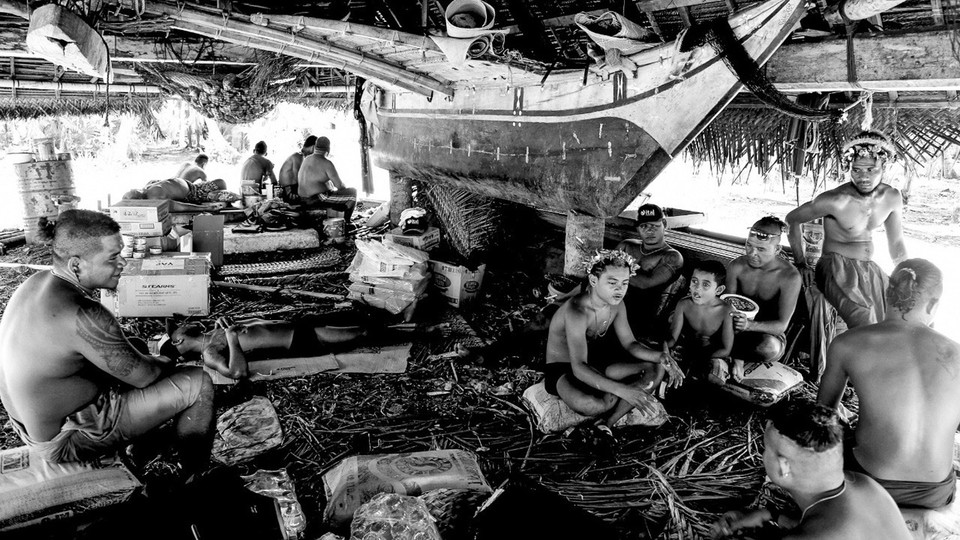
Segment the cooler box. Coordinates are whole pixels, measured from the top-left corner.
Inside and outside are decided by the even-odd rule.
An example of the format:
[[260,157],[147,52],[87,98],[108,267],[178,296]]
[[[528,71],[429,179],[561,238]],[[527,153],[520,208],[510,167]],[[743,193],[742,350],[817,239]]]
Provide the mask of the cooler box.
[[116,291],[101,290],[101,303],[117,317],[167,317],[175,315],[209,315],[210,258],[208,253],[166,253],[141,259],[128,259]]
[[169,217],[169,201],[165,199],[154,199],[134,200],[124,199],[109,207],[109,215],[116,221],[120,223],[129,222],[138,223],[161,222]]

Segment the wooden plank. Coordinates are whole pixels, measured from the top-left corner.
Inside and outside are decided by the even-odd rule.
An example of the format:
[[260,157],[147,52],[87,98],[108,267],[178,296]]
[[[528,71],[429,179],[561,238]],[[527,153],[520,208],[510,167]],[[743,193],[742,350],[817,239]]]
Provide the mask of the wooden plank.
[[683,8],[716,2],[720,0],[639,0],[635,2],[636,7],[642,11],[652,11]]
[[692,27],[693,23],[690,13],[689,8],[685,6],[682,6],[677,9],[681,20],[685,28]]
[[945,20],[942,7],[942,0],[931,0],[931,7],[933,15],[933,18],[935,25],[941,25],[945,24]]
[[952,33],[947,31],[854,37],[858,80],[856,85],[847,82],[846,48],[845,39],[836,39],[813,43],[788,44],[780,48],[766,65],[768,78],[782,91],[791,92],[830,91],[836,92],[869,90],[880,91],[934,91],[955,90],[960,88],[960,65],[952,53],[951,41]]

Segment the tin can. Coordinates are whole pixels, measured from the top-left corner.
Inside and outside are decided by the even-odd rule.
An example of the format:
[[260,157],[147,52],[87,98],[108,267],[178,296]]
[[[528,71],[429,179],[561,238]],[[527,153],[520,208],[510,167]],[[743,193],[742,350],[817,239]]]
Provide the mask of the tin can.
[[345,222],[344,218],[329,218],[322,221],[323,233],[329,238],[333,239],[342,238],[345,234]]
[[124,247],[121,251],[120,253],[121,257],[126,258],[124,259],[131,258],[132,258],[134,253],[133,249],[129,247]]
[[139,252],[135,251],[133,254],[133,258],[136,259],[144,259],[146,254],[143,252]]
[[149,253],[152,255],[160,255],[162,252],[162,248],[158,246],[153,246],[149,248]]

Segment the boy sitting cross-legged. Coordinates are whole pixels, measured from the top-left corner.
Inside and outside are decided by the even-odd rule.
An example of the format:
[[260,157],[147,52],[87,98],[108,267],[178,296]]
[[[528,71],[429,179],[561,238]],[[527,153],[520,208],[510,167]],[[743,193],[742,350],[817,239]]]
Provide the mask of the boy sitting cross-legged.
[[[679,302],[671,318],[671,338],[664,343],[664,352],[673,357],[684,356],[688,363],[687,368],[702,372],[710,372],[714,361],[728,361],[734,343],[733,309],[719,297],[723,293],[726,274],[724,265],[717,261],[700,261],[694,267],[689,286],[690,295]],[[743,362],[734,361],[730,371],[734,380],[739,381],[743,375]],[[721,384],[726,381],[713,381]]]

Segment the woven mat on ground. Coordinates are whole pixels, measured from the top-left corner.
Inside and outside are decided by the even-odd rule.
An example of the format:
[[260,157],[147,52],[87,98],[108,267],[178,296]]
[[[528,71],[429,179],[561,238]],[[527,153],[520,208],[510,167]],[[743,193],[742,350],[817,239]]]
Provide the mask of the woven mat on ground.
[[[350,351],[313,357],[281,358],[250,361],[248,365],[251,381],[271,380],[306,376],[322,373],[404,373],[407,368],[407,361],[410,355],[411,343],[378,347],[364,347]],[[215,384],[231,384],[237,382],[207,368]]]
[[298,260],[257,263],[223,265],[219,271],[219,276],[238,275],[275,274],[298,272],[315,269],[326,268],[333,266],[340,262],[342,257],[342,252],[335,248],[329,248],[314,256]]

